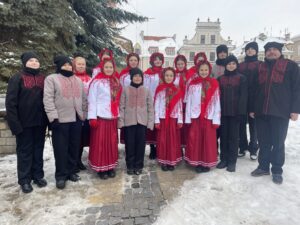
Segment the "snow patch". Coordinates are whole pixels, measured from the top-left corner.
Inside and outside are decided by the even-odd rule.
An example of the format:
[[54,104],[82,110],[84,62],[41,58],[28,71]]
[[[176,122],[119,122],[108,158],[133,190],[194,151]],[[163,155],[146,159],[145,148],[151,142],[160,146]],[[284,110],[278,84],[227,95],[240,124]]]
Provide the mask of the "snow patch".
[[275,225],[279,224],[284,225],[295,224],[299,224],[300,218],[300,191],[299,187],[300,183],[300,121],[296,122],[290,122],[289,132],[286,142],[286,162],[284,168],[284,183],[281,185],[274,184],[271,180],[271,176],[267,176],[255,178],[250,176],[250,172],[257,167],[257,162],[249,160],[249,155],[238,160],[236,173],[230,173],[225,170],[221,170],[215,169],[209,173],[205,174],[201,174],[194,179],[184,183],[179,196],[170,203],[162,212],[155,225],[218,225],[216,224],[229,225],[243,224],[252,225]]

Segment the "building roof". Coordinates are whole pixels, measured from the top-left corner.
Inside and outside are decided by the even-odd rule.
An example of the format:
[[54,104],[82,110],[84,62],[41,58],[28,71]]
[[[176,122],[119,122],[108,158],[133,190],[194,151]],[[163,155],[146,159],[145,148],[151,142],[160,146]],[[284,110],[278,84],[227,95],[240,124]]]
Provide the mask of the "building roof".
[[158,41],[169,38],[173,38],[172,37],[160,36],[144,36],[144,40],[148,41],[152,41],[150,40],[154,41]]
[[[260,34],[252,39],[251,41],[246,41],[241,45],[237,47],[232,51],[230,52],[232,53],[238,58],[244,57],[245,55],[245,47],[248,43],[253,41],[257,42],[259,48],[259,52],[264,52],[264,45],[269,42],[276,42],[284,44],[284,45],[293,43],[293,41],[289,40],[285,40],[285,38],[281,37],[269,37],[263,34]],[[283,53],[290,53],[292,52],[285,47],[283,49]]]
[[179,48],[179,47],[176,41],[176,35],[170,36],[160,36],[148,35],[144,35],[144,32],[142,31],[138,38],[137,42],[134,46],[139,45],[141,46],[141,54],[139,55],[146,57],[151,55],[151,53],[149,51],[149,47],[157,47],[162,54],[164,54],[164,56],[170,56],[166,54],[166,48],[170,47],[171,48],[175,48],[175,57]]

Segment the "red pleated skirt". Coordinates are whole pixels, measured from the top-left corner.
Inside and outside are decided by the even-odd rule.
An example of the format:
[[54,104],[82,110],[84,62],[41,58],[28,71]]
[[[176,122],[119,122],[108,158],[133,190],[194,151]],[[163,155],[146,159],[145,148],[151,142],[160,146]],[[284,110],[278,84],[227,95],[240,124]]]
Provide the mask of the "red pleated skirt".
[[98,118],[98,128],[91,128],[90,139],[90,145],[88,161],[91,168],[97,172],[101,172],[106,171],[113,169],[117,166],[118,158],[118,140],[117,123],[117,119],[111,119],[113,120]]
[[157,130],[154,128],[153,130],[147,129],[146,134],[146,144],[152,144],[156,145],[157,143]]
[[199,166],[199,165],[207,167],[214,167],[217,163],[217,154],[216,133],[216,129],[212,127],[212,121],[202,118],[196,118],[198,119],[193,119],[189,129],[189,133],[187,141],[187,146],[184,159],[192,166]]
[[177,119],[175,118],[171,118],[169,119],[169,123],[170,124],[166,125],[165,119],[160,119],[160,128],[157,132],[157,159],[159,163],[166,165],[171,165],[173,166],[179,163],[182,159],[180,132],[180,129],[177,129]]

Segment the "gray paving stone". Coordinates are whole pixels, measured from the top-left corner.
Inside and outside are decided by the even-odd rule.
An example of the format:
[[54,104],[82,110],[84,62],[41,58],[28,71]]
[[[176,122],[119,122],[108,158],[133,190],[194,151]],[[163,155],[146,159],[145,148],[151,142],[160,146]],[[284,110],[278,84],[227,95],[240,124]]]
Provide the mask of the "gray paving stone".
[[121,225],[122,221],[121,217],[110,217],[109,220],[109,225]]
[[137,209],[131,209],[130,212],[130,217],[138,217],[139,215],[139,210]]
[[95,225],[96,220],[95,215],[88,215],[85,219],[85,220],[84,224],[87,225]]
[[152,214],[152,210],[146,209],[141,209],[139,214],[141,215],[139,216],[148,216]]
[[109,224],[108,220],[99,220],[101,221],[97,221],[96,224],[97,225],[109,225]]
[[150,221],[148,217],[138,217],[136,218],[135,219],[135,224],[137,225],[150,223]]
[[125,219],[124,221],[123,219],[122,225],[134,225],[134,219]]
[[133,188],[140,188],[140,184],[138,183],[134,183],[130,186]]

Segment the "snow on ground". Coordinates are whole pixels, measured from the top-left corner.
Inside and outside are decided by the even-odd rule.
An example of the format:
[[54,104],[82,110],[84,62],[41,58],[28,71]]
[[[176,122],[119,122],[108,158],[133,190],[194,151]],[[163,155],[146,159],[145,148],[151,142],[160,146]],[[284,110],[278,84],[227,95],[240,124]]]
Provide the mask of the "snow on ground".
[[[250,161],[249,156],[238,160],[237,173],[230,173],[225,170],[213,169],[210,173],[200,174],[193,179],[185,182],[180,193],[162,212],[155,225],[265,225],[300,225],[300,121],[297,122],[291,122],[288,137],[286,143],[286,163],[284,169],[284,183],[276,186],[271,180],[271,176],[267,176],[256,178],[250,176],[250,172],[257,167],[257,162]],[[49,142],[47,140],[44,154],[45,166],[45,177],[48,182],[48,187],[40,189],[33,185],[34,191],[29,194],[23,194],[16,182],[16,155],[10,155],[0,158],[0,225],[34,225],[39,224],[54,225],[77,224],[81,221],[78,217],[79,212],[91,206],[88,196],[95,195],[104,195],[99,188],[101,183],[94,173],[88,171],[81,174],[82,180],[77,183],[68,182],[65,191],[57,190],[55,186],[53,152]]]
[[232,225],[243,224],[252,225],[292,225],[300,224],[300,125],[300,121],[296,122],[291,122],[286,143],[286,160],[284,168],[284,181],[282,185],[276,185],[271,180],[271,176],[267,176],[256,178],[250,176],[250,172],[257,167],[257,162],[250,161],[249,155],[242,159],[238,159],[237,169],[237,173],[230,173],[225,170],[221,170],[215,169],[209,173],[205,174],[201,174],[194,179],[184,183],[179,196],[172,201],[161,213],[155,225]]
[[[50,144],[47,140],[44,153],[44,165],[45,177],[48,182],[48,186],[44,188],[39,188],[35,185],[33,185],[34,191],[29,194],[23,194],[17,183],[16,166],[16,155],[10,155],[0,158],[0,225],[32,225],[43,224],[52,225],[77,224],[80,220],[74,215],[70,214],[70,212],[84,210],[90,205],[86,199],[87,195],[98,192],[91,178],[96,175],[90,174],[81,176],[82,180],[77,183],[67,182],[67,186],[65,190],[59,190],[55,188],[54,169],[54,160],[52,146],[51,148]],[[81,187],[85,185],[85,189]]]

